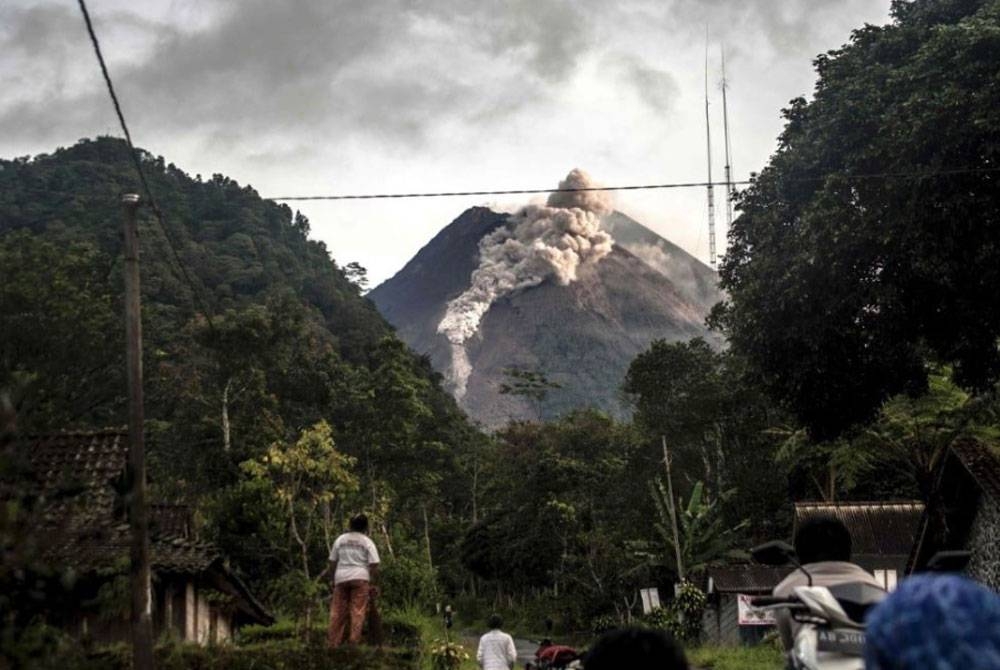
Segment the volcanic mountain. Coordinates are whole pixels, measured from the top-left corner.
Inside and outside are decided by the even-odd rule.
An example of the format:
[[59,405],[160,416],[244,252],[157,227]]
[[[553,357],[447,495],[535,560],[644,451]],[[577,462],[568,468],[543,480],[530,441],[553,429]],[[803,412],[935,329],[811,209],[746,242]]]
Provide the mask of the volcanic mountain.
[[[511,420],[551,419],[578,407],[596,407],[622,417],[628,410],[619,390],[630,362],[654,340],[683,341],[699,336],[711,338],[703,321],[720,296],[714,271],[680,248],[625,215],[615,211],[602,219],[601,227],[614,238],[614,247],[599,260],[581,264],[575,279],[564,286],[550,278],[537,285],[513,291],[494,300],[464,347],[471,368],[464,393],[455,393],[466,412],[487,427],[499,427]],[[368,295],[405,342],[418,353],[428,355],[434,367],[449,378],[454,361],[451,343],[438,329],[450,302],[470,288],[470,278],[480,264],[480,240],[509,224],[513,217],[481,207],[470,208],[433,238],[397,274],[371,291]],[[502,385],[511,383],[510,369],[540,373],[559,386],[540,398],[500,392]]]

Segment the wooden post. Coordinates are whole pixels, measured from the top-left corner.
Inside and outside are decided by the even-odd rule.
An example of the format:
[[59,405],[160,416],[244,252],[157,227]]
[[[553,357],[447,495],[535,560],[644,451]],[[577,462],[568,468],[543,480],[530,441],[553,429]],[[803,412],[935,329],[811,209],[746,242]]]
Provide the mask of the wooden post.
[[135,194],[124,194],[121,199],[124,217],[124,251],[127,382],[129,399],[128,426],[129,452],[126,476],[130,489],[128,496],[128,509],[131,534],[130,559],[132,651],[134,670],[154,670],[153,649],[150,556],[148,532],[148,511],[146,495],[142,369],[142,345],[139,264],[139,246],[136,219],[139,197]]
[[667,477],[669,511],[671,519],[672,532],[674,537],[675,557],[677,565],[678,579],[684,581],[684,572],[681,553],[680,543],[680,539],[676,515],[676,508],[672,484],[671,461],[665,437],[665,435],[661,435],[663,453]]

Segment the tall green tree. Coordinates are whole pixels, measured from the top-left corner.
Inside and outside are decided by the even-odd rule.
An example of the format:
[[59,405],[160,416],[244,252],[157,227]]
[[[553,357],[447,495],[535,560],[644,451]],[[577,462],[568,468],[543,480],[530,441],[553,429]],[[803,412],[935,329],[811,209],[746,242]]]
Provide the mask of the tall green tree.
[[646,447],[635,454],[630,469],[645,488],[653,477],[663,473],[661,438],[665,438],[672,457],[675,487],[683,495],[689,494],[696,481],[706,481],[716,492],[736,488],[740,494],[721,500],[727,524],[736,525],[746,518],[751,519],[755,539],[764,539],[780,531],[782,506],[786,504],[788,487],[785,474],[772,466],[778,441],[767,431],[787,418],[760,392],[758,382],[749,371],[745,361],[729,352],[716,351],[702,339],[678,343],[655,341],[631,363],[622,388],[636,406],[635,422],[645,435]]
[[874,418],[884,400],[901,392],[919,392],[927,387],[927,357],[952,365],[959,386],[977,392],[989,389],[1000,375],[1000,305],[994,292],[1000,278],[1000,63],[1000,4],[995,0],[897,0],[892,3],[892,24],[858,28],[847,45],[815,59],[818,79],[813,100],[795,99],[783,113],[786,122],[776,154],[738,199],[740,214],[729,235],[729,248],[719,274],[729,299],[715,316],[735,350],[758,370],[769,393],[790,409],[814,437],[827,439]]
[[117,279],[109,277],[116,265],[90,243],[76,242],[62,247],[24,230],[0,236],[0,390],[12,404],[23,430],[43,430],[56,425],[60,428],[119,423],[124,407],[124,322],[117,316],[119,305],[114,289]]

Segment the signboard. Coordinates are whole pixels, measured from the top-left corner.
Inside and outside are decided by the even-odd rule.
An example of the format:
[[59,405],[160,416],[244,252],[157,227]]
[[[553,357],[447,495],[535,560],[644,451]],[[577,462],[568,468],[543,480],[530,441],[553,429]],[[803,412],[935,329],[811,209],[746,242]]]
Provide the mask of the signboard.
[[743,594],[738,594],[738,624],[741,626],[764,626],[775,625],[774,611],[770,610],[764,610],[751,606],[751,600],[752,596]]
[[640,593],[642,601],[643,609],[644,614],[648,614],[654,610],[661,607],[658,591],[656,588],[648,588],[646,589],[640,589]]

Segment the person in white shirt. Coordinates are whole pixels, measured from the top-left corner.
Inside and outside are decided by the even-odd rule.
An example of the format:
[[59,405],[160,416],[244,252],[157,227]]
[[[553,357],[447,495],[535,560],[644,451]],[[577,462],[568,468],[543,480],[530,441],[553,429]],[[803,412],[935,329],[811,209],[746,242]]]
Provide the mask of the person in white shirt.
[[513,670],[517,658],[517,652],[512,637],[500,630],[503,624],[502,618],[496,614],[492,614],[488,621],[490,631],[480,638],[477,654],[477,660],[480,667],[484,670]]
[[333,594],[331,600],[328,642],[331,647],[338,647],[342,642],[349,622],[348,642],[354,645],[361,641],[362,630],[371,597],[375,591],[373,584],[377,576],[380,559],[376,546],[367,534],[369,523],[365,514],[359,514],[351,519],[348,531],[336,539],[330,554],[330,572],[333,576]]

